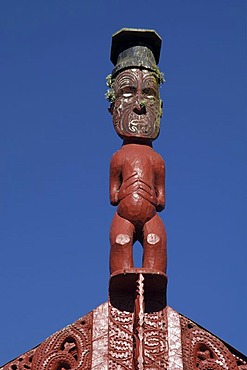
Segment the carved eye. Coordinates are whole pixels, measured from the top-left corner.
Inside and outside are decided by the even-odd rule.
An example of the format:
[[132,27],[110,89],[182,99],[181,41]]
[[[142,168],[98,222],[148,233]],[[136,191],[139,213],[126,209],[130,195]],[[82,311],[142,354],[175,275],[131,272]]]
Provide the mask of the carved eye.
[[128,98],[132,96],[132,93],[130,92],[125,92],[127,93],[123,93],[123,97]]
[[143,94],[144,94],[146,98],[152,100],[156,98],[156,91],[155,93],[154,89],[150,88],[147,88],[143,90]]

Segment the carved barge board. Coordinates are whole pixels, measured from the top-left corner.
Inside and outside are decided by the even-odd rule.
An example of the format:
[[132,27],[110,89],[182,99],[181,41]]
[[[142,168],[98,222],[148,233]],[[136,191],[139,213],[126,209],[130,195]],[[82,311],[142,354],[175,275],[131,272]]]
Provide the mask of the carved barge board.
[[[132,370],[136,369],[133,359],[133,343],[134,313],[117,309],[108,301],[70,325],[52,335],[35,348],[27,352],[0,368],[0,370],[127,370]],[[247,358],[243,355],[192,321],[177,312],[168,306],[157,312],[144,313],[143,324],[143,369],[151,370],[247,370]]]
[[225,344],[218,338],[186,317],[180,315],[182,339],[182,352],[184,367],[185,370],[195,369],[204,370],[239,370],[237,369],[247,370],[247,358],[233,349],[232,353],[226,342]]

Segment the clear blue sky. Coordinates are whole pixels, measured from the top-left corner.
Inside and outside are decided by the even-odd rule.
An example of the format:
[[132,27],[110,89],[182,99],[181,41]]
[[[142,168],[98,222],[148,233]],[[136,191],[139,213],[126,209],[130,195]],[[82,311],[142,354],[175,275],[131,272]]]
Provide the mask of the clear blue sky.
[[[109,57],[112,33],[123,27],[153,28],[163,37],[160,66],[167,80],[161,91],[164,102],[164,112],[161,135],[153,146],[167,161],[167,208],[162,214],[168,236],[168,304],[243,352],[247,353],[246,242],[246,171],[247,167],[246,106],[246,0],[159,0],[155,1],[85,0],[1,0],[0,5],[0,134],[1,258],[0,281],[1,296],[0,365],[42,342],[46,337],[82,316],[107,300],[108,280],[109,228],[115,209],[109,205],[108,188],[108,169],[111,156],[122,144],[114,131],[104,95],[106,90],[105,77],[113,69]],[[140,258],[140,246],[136,245],[136,259]]]

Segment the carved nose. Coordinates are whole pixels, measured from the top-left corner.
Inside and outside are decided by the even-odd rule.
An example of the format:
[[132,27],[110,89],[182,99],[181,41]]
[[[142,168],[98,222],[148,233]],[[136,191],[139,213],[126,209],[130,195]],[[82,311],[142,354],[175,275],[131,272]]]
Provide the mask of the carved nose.
[[145,105],[140,102],[136,102],[136,103],[133,110],[134,112],[135,113],[141,115],[146,113],[146,109]]

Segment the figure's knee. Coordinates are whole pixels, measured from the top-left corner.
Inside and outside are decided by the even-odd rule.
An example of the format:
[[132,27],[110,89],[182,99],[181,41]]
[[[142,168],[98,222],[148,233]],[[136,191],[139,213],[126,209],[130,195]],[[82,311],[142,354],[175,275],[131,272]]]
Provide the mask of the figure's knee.
[[131,237],[127,234],[119,234],[116,236],[115,243],[122,246],[123,246],[130,243],[131,239]]
[[144,244],[146,244],[155,247],[159,245],[162,249],[166,244],[166,232],[165,227],[161,218],[156,214],[154,217],[145,224],[143,230],[144,240]]
[[166,274],[166,262],[167,258],[166,253],[166,239],[163,234],[159,234],[155,232],[150,232],[145,236],[144,243],[143,264],[141,265],[145,268],[151,269],[154,270],[162,271]]
[[160,238],[157,234],[153,233],[149,233],[146,238],[147,243],[154,246],[155,245],[159,243],[160,239]]
[[129,235],[124,233],[120,233],[116,235],[115,234],[114,240],[113,238],[111,242],[110,259],[110,270],[111,274],[118,270],[129,269],[134,267],[133,257],[132,244],[132,237]]

